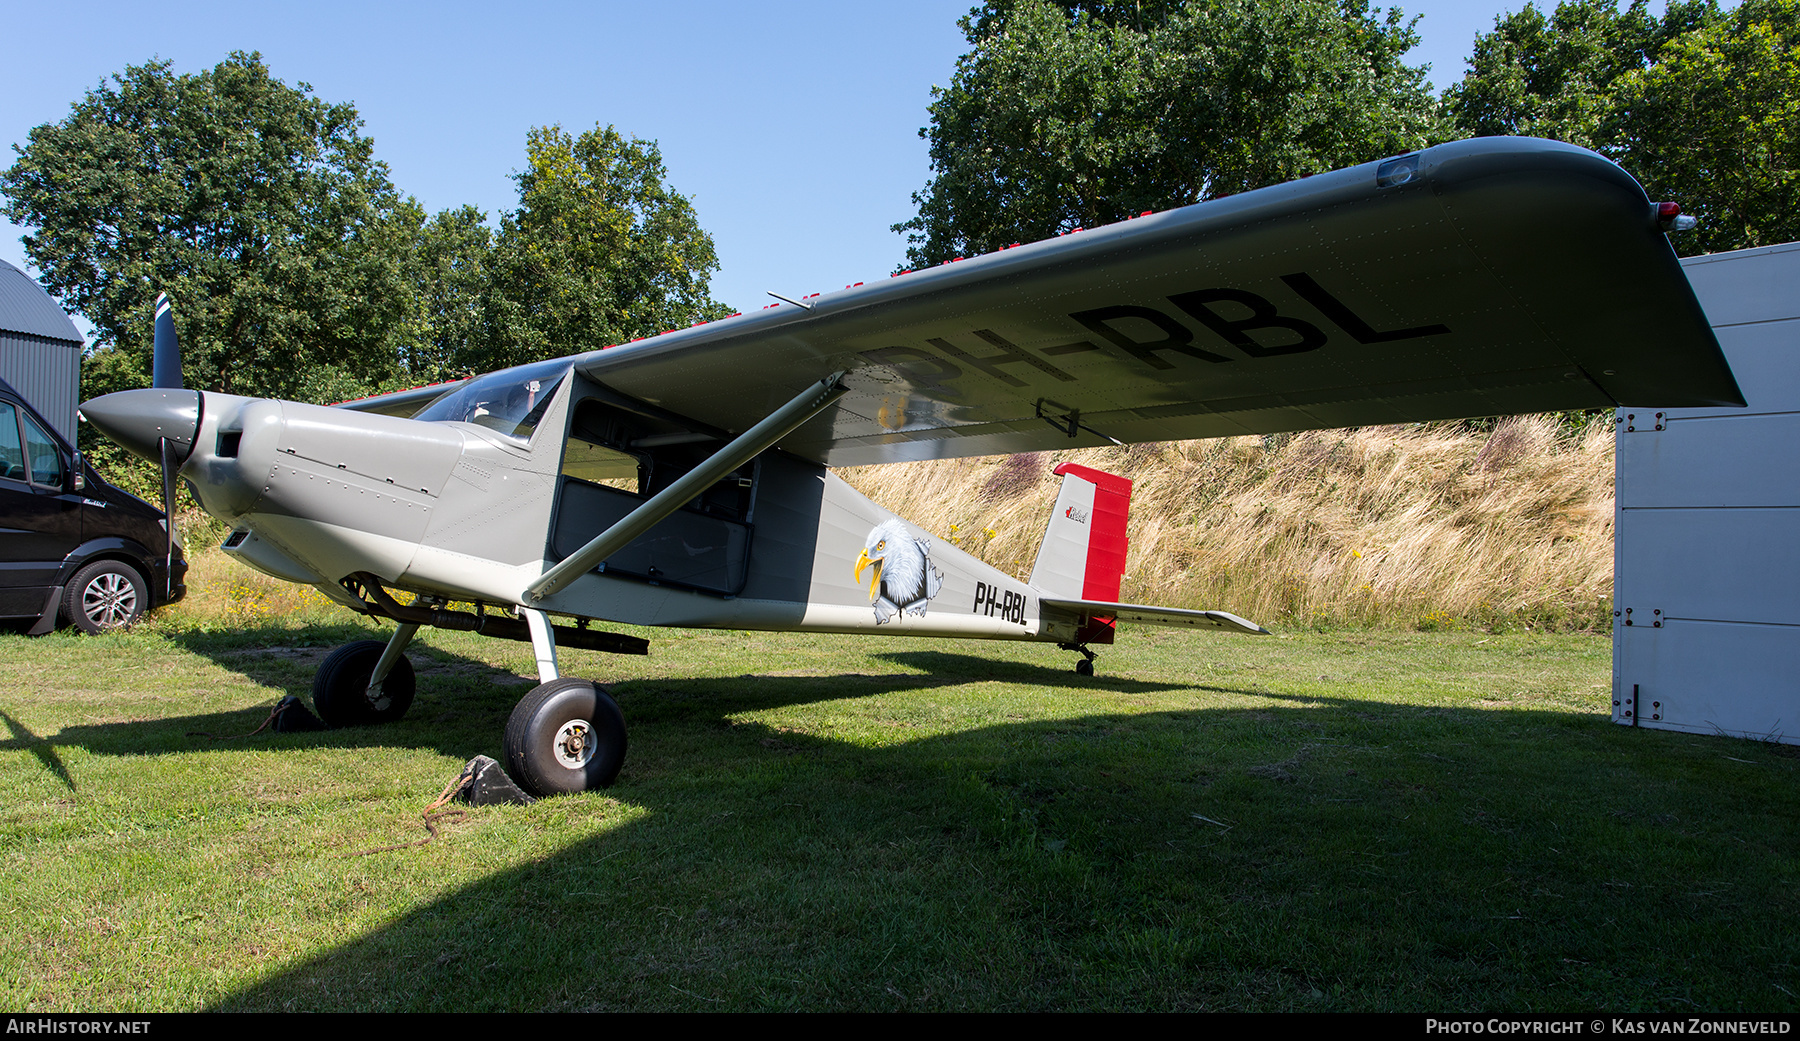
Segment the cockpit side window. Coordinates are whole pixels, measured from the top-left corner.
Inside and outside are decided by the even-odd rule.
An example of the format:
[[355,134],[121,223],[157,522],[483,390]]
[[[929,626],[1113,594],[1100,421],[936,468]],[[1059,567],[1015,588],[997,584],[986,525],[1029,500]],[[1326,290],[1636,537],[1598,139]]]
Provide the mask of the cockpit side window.
[[[563,560],[716,452],[728,436],[580,378],[570,392],[573,399],[558,484],[556,511],[546,549],[551,558]],[[740,595],[747,580],[755,481],[760,463],[752,462],[703,490],[601,564],[607,574],[724,596]]]
[[568,477],[638,493],[646,454],[628,447],[635,434],[626,418],[592,399],[581,403],[575,410],[564,452],[562,473]]

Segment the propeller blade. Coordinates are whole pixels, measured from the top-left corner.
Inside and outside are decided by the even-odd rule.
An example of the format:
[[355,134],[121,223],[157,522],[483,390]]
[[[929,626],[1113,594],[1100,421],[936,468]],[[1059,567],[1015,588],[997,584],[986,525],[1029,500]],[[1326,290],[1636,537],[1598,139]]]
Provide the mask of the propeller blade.
[[166,294],[159,292],[155,304],[152,387],[159,389],[183,389],[179,343],[172,317],[172,309]]
[[173,556],[175,544],[175,486],[176,472],[180,464],[176,450],[166,437],[159,440],[163,498],[162,504],[165,517],[165,599],[172,594],[173,566]]

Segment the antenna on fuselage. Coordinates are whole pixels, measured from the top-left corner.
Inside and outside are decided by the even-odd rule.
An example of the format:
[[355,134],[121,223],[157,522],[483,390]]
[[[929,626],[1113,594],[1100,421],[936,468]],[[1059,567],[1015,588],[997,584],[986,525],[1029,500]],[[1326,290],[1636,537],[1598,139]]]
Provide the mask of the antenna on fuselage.
[[809,311],[813,309],[813,305],[786,296],[772,291],[766,291],[768,295],[775,298],[780,301],[790,303]]

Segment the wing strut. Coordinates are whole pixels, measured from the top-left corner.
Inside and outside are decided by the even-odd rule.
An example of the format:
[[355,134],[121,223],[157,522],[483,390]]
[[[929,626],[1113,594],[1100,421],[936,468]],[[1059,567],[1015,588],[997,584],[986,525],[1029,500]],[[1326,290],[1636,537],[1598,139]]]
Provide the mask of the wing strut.
[[520,603],[529,605],[543,600],[621,549],[723,478],[800,426],[845,393],[847,388],[842,385],[843,372],[837,372],[814,384],[648,500],[578,550],[548,570],[524,590]]

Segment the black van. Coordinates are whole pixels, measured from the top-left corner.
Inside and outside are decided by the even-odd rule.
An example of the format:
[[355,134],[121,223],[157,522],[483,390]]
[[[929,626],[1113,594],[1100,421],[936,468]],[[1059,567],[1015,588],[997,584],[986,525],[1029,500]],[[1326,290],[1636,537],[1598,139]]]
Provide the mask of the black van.
[[103,481],[12,387],[0,379],[0,619],[37,619],[30,632],[44,634],[66,620],[91,633],[132,624],[146,611],[184,597],[187,566],[178,538],[170,547],[162,511]]

